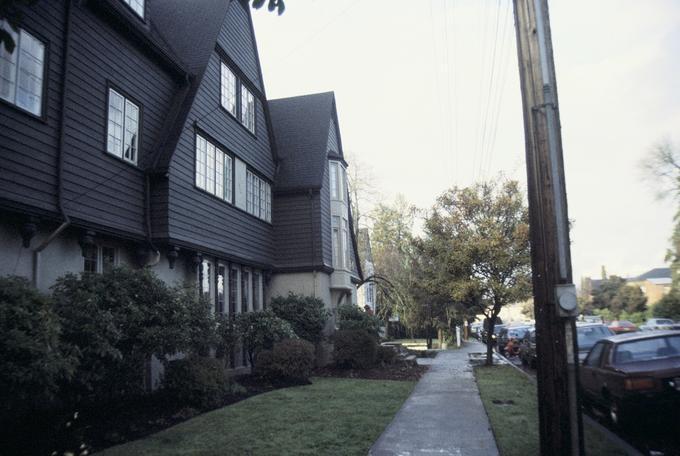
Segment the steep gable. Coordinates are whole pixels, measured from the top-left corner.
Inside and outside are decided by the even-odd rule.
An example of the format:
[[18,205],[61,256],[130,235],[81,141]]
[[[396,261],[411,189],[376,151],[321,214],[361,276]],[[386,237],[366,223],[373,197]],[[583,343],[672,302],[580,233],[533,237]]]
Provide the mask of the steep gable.
[[259,91],[264,93],[264,85],[262,79],[257,47],[253,31],[252,21],[248,4],[240,1],[232,1],[227,11],[224,25],[220,32],[217,40],[220,47],[222,47],[248,79]]
[[269,105],[276,143],[278,148],[279,168],[276,179],[276,189],[282,191],[300,189],[321,188],[324,175],[332,136],[336,138],[332,143],[340,148],[340,143],[336,128],[331,128],[334,117],[335,102],[333,92],[327,92],[269,101]]

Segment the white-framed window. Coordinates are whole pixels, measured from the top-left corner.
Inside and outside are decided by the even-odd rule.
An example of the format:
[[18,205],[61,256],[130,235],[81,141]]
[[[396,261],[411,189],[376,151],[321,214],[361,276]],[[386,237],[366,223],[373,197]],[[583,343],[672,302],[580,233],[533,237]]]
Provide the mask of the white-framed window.
[[241,122],[247,129],[253,133],[255,133],[255,100],[253,95],[250,91],[246,86],[242,84],[241,87]]
[[340,217],[332,216],[332,242],[333,260],[333,264],[334,268],[341,268],[343,263],[342,252],[341,228],[340,225]]
[[331,198],[332,200],[346,201],[347,186],[346,179],[346,171],[344,167],[340,162],[334,161],[329,161],[330,186]]
[[142,18],[144,18],[144,4],[145,0],[123,0],[134,12]]
[[195,181],[197,187],[219,198],[231,203],[233,194],[232,187],[233,180],[232,173],[233,166],[232,157],[224,152],[219,148],[199,134],[196,134]]
[[14,50],[11,54],[7,52],[4,46],[0,46],[0,98],[5,100],[33,114],[40,116],[42,112],[42,101],[45,59],[45,45],[27,31],[20,29],[17,34],[6,21],[0,19],[0,28],[10,34],[16,45]]
[[139,123],[140,111],[137,105],[115,90],[111,88],[109,89],[108,110],[107,137],[107,152],[126,161],[136,164],[138,156],[139,128]]
[[271,185],[250,171],[246,170],[246,208],[247,212],[257,217],[266,221],[271,222]]
[[221,64],[221,103],[224,108],[235,117],[237,116],[237,81],[236,77],[229,67],[223,62]]
[[227,288],[228,284],[226,278],[228,271],[224,264],[218,264],[217,268],[216,277],[216,283],[215,304],[214,311],[216,315],[221,315],[227,313],[227,305],[226,307],[227,299]]
[[350,257],[349,250],[350,240],[349,235],[348,222],[346,219],[342,219],[342,244],[343,242],[342,249],[343,259],[342,264],[345,269],[350,269]]
[[246,313],[252,310],[252,304],[250,299],[251,295],[250,275],[250,271],[246,269],[242,269],[241,274],[241,312]]
[[83,273],[103,273],[110,272],[118,263],[118,258],[117,251],[114,247],[102,245],[93,245],[86,247],[83,257]]
[[213,264],[208,260],[204,259],[201,264],[199,273],[200,287],[200,291],[202,296],[209,302],[211,302],[211,294],[213,283]]
[[253,310],[256,311],[263,310],[262,301],[262,289],[261,272],[256,270],[252,272],[252,292]]

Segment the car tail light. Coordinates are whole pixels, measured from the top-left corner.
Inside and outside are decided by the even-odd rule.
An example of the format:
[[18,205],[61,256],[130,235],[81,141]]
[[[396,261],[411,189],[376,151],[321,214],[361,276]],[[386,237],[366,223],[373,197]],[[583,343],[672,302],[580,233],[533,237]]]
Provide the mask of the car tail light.
[[629,378],[624,380],[624,388],[629,391],[637,391],[654,389],[655,385],[654,378],[645,377],[643,378]]

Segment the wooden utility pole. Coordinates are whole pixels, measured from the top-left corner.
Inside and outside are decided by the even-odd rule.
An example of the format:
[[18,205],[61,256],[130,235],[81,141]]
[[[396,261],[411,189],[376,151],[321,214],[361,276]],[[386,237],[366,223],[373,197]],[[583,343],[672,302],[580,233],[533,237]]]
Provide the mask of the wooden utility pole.
[[575,322],[577,312],[575,288],[572,281],[566,194],[563,163],[558,104],[547,0],[513,0],[525,129],[533,282],[536,328],[537,372],[541,455],[583,455],[582,420],[578,395],[578,364]]

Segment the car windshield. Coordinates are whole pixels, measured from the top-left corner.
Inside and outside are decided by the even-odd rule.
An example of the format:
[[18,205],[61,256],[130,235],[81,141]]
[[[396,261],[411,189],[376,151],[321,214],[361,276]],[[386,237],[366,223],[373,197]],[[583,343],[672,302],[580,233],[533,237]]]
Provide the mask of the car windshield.
[[669,324],[673,324],[673,320],[659,319],[657,321],[656,319],[656,324],[661,325]]
[[527,330],[527,329],[528,328],[525,327],[521,328],[517,328],[509,329],[508,332],[508,337],[511,338],[517,338],[522,337]]
[[632,341],[619,344],[616,350],[614,358],[614,364],[621,364],[658,359],[662,359],[680,355],[680,336],[674,336],[662,337]]
[[602,326],[597,325],[595,326],[591,326],[581,327],[577,328],[577,337],[578,343],[580,348],[588,348],[593,346],[597,341],[601,339],[609,336],[613,334],[609,328]]

